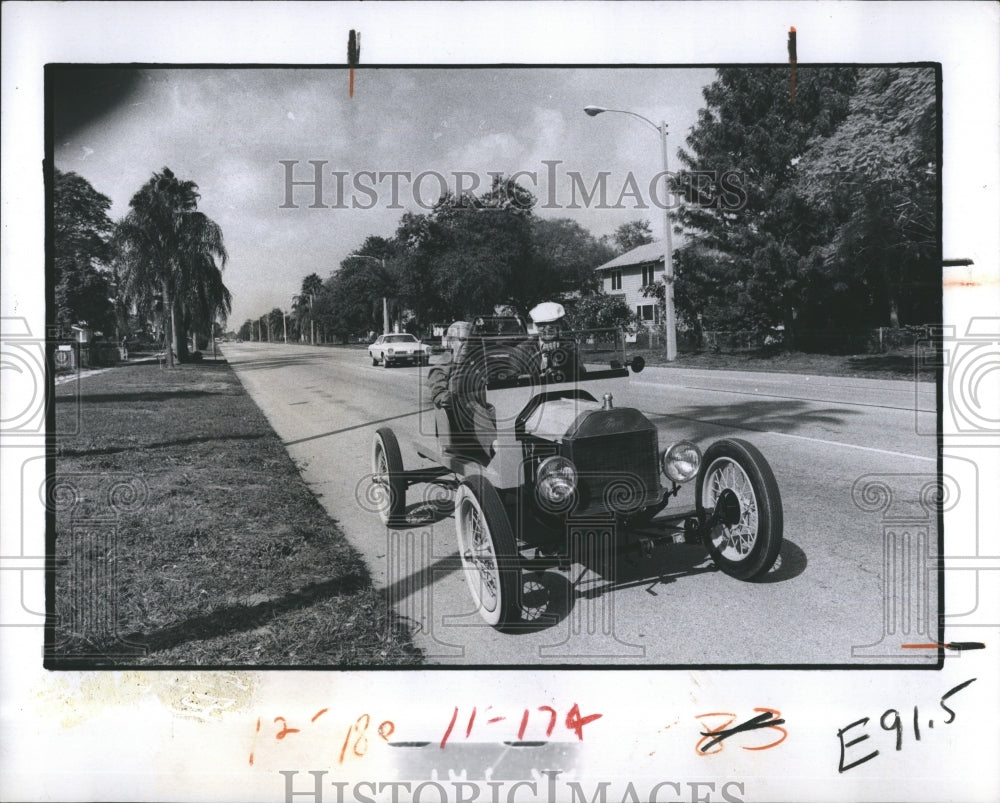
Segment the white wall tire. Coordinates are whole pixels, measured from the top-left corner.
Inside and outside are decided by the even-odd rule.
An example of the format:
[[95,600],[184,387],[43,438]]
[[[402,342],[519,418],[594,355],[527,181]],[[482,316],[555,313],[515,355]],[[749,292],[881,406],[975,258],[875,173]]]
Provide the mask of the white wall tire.
[[462,481],[455,496],[455,518],[460,559],[469,589],[480,615],[487,624],[500,630],[513,629],[521,620],[520,602],[521,576],[520,562],[515,540],[508,516],[496,491],[488,480],[480,476],[474,476]]

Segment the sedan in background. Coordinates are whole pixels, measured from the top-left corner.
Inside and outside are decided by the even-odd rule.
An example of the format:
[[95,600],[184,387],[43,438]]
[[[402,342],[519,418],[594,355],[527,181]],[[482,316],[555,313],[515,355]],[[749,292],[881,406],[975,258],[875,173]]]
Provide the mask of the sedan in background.
[[409,364],[428,365],[431,352],[430,346],[424,344],[411,334],[398,333],[381,335],[367,348],[373,365],[381,363],[385,368],[395,364]]

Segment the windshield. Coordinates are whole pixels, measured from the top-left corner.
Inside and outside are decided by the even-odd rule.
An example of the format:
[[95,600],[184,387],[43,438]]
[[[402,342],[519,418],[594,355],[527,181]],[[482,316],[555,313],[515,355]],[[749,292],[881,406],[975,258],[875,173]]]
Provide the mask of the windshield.
[[581,383],[628,375],[627,334],[621,329],[560,330],[556,333],[529,335],[513,340],[497,336],[478,336],[474,334],[464,340],[464,346],[460,352],[460,360],[475,362],[484,368],[489,387],[542,383],[576,382]]
[[386,336],[383,342],[390,343],[401,343],[405,342],[408,343],[417,342],[417,339],[413,335],[403,334],[399,334],[395,335],[390,335]]

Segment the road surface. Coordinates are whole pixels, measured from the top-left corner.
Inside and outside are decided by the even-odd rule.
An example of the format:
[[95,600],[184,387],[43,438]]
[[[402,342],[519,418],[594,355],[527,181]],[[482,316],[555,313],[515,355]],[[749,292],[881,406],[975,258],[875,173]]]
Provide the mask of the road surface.
[[[245,387],[268,418],[317,497],[366,560],[377,585],[387,588],[398,612],[415,624],[415,639],[430,663],[469,665],[803,665],[926,664],[936,658],[934,651],[899,648],[901,644],[933,641],[938,608],[935,560],[938,524],[932,501],[937,476],[934,383],[652,367],[631,378],[628,398],[615,398],[616,406],[638,406],[658,427],[661,446],[684,437],[704,447],[720,437],[740,437],[758,446],[772,466],[783,499],[785,543],[777,567],[762,582],[742,583],[715,570],[704,549],[691,545],[658,547],[650,559],[619,555],[600,575],[579,565],[528,576],[530,595],[552,614],[544,628],[510,636],[487,628],[476,614],[459,564],[448,494],[436,486],[415,486],[408,491],[408,527],[385,530],[368,501],[371,441],[377,427],[390,425],[400,436],[406,469],[423,464],[405,443],[419,438],[417,410],[428,403],[421,382],[426,369],[373,367],[364,349],[228,342],[223,352]],[[693,506],[693,489],[686,485],[679,502]]]

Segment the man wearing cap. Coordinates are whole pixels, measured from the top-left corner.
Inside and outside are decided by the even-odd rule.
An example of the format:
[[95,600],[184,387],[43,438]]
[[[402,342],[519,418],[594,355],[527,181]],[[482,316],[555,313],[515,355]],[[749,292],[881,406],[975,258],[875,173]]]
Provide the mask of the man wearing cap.
[[494,412],[485,397],[486,383],[485,362],[470,358],[468,342],[473,326],[465,321],[456,321],[449,326],[444,339],[444,347],[450,353],[429,371],[427,381],[434,406],[446,413],[451,436],[448,451],[467,453],[477,459],[487,458],[496,433]]
[[556,381],[573,381],[583,374],[586,370],[579,358],[576,342],[566,330],[564,325],[565,311],[562,305],[555,302],[542,302],[528,312],[538,331],[538,338],[530,340],[520,348],[532,370],[532,375],[536,372],[544,378]]

